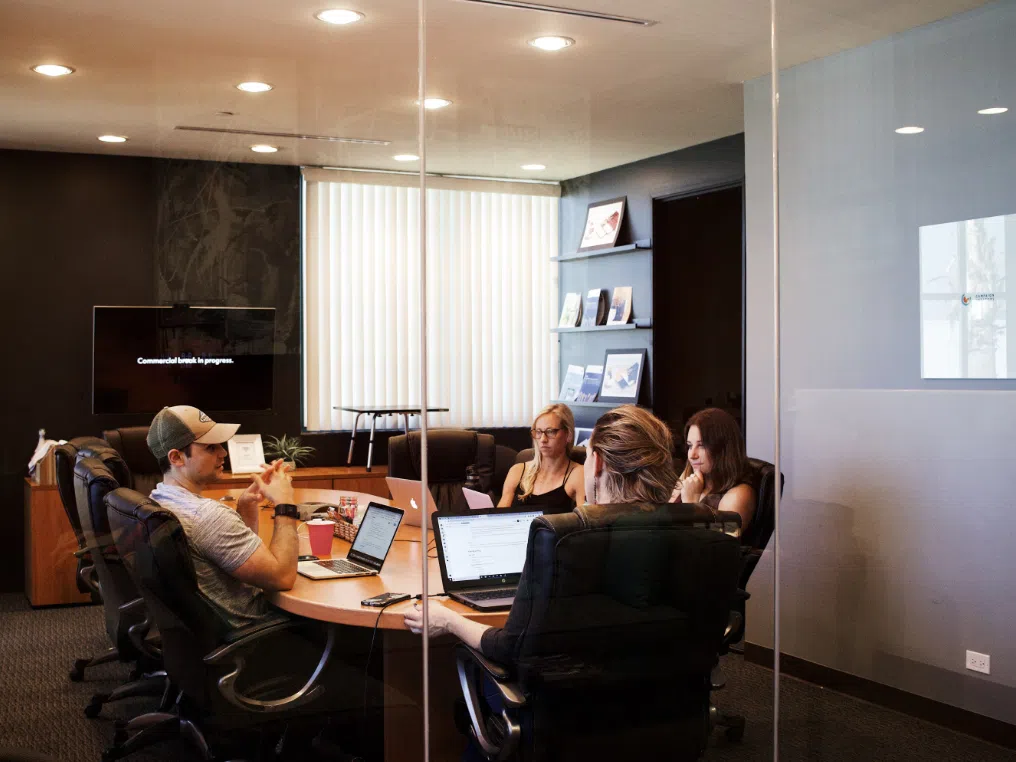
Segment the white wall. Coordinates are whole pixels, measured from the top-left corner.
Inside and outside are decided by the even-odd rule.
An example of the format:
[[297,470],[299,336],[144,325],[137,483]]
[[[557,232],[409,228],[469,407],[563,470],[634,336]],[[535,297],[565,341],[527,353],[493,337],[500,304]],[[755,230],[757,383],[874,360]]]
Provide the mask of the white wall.
[[[1016,510],[1016,381],[926,381],[921,379],[918,228],[929,224],[1016,212],[1016,46],[1016,2],[1004,2],[782,72],[780,114],[782,390],[783,469],[787,479],[782,521],[782,650],[792,655],[1010,722],[1016,722],[1016,548],[1010,538]],[[747,435],[749,455],[772,456],[772,259],[769,78],[745,84],[748,321]],[[771,647],[771,558],[765,558],[752,580],[748,640]],[[992,675],[979,676],[963,668],[966,648],[991,654]],[[979,116],[977,110],[997,103],[1013,109],[1003,116]],[[912,123],[927,128],[920,136],[898,136],[893,129]]]

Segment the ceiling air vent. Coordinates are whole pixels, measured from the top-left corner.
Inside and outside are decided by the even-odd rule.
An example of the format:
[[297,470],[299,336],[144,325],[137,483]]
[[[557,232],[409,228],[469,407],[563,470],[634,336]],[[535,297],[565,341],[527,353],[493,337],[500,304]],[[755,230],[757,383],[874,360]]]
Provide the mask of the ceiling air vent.
[[656,25],[655,21],[594,11],[529,2],[522,0],[459,0],[462,2],[527,10],[583,17],[588,18],[644,26]]

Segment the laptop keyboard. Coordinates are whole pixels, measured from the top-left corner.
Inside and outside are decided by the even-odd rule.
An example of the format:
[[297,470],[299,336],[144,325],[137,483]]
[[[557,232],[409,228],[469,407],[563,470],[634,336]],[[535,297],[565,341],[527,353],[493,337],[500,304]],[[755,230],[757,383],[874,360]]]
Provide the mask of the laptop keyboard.
[[513,597],[516,593],[516,589],[509,588],[509,589],[490,590],[479,592],[471,592],[463,596],[471,600],[478,601],[499,599]]
[[319,561],[318,564],[334,572],[342,574],[349,573],[363,573],[369,571],[365,568],[343,559],[335,560]]

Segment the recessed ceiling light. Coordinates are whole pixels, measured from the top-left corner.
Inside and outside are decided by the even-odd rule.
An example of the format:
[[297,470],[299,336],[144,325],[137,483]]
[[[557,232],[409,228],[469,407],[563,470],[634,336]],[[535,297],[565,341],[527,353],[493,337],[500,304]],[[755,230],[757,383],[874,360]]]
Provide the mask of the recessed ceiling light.
[[273,86],[264,82],[251,81],[247,82],[242,82],[235,87],[243,92],[256,93],[266,92],[272,90]]
[[981,109],[976,113],[983,115],[994,115],[1006,113],[1009,109],[1006,107],[991,107],[989,108]]
[[392,157],[396,161],[404,162],[415,161],[419,160],[419,156],[412,154],[399,154]]
[[98,135],[98,140],[102,142],[109,143],[123,143],[127,142],[128,138],[124,136],[108,134],[99,136]]
[[363,18],[363,14],[356,11],[343,9],[331,9],[324,10],[316,14],[316,18],[327,23],[337,25],[345,25],[357,22]]
[[278,147],[270,145],[264,144],[256,144],[251,146],[251,151],[259,153],[274,153],[278,151]]
[[529,171],[538,171],[545,170],[546,166],[542,164],[535,163],[533,164],[527,164],[521,165],[521,169]]
[[918,134],[924,132],[924,128],[919,126],[906,126],[895,129],[895,132],[899,134],[908,135]]
[[575,40],[571,38],[559,36],[543,36],[528,41],[529,45],[545,51],[557,51],[571,46],[575,44]]
[[56,64],[43,64],[32,67],[33,71],[40,74],[51,77],[58,77],[68,75],[75,71],[72,67]]
[[[434,97],[429,97],[424,99],[424,108],[430,110],[434,110],[444,108],[451,105],[452,101],[446,99]],[[419,104],[419,101],[415,101],[416,104]]]

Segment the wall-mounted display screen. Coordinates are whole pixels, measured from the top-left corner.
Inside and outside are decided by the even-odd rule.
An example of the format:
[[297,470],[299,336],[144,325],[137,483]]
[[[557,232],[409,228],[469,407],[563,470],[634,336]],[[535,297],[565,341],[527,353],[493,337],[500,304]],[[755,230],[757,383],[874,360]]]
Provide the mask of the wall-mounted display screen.
[[1016,341],[1009,343],[1007,333],[1006,274],[1010,271],[1016,273],[1016,214],[922,226],[919,230],[920,259],[922,378],[989,379],[1016,378]]
[[97,414],[132,413],[155,413],[166,405],[189,404],[207,411],[263,411],[272,409],[273,395],[275,308],[167,307],[127,307],[95,306],[93,313],[93,412]]

